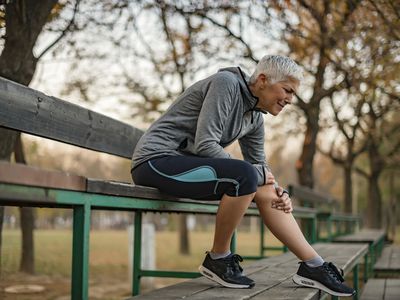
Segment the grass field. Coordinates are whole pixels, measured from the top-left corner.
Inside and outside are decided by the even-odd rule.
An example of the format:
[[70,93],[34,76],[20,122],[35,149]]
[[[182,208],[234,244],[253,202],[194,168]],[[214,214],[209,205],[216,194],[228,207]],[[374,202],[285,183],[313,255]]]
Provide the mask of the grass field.
[[[0,288],[15,284],[20,284],[28,282],[35,282],[42,285],[48,281],[49,294],[45,298],[43,294],[37,299],[61,299],[56,297],[69,294],[69,278],[71,271],[72,231],[66,230],[36,230],[34,238],[35,246],[36,271],[39,276],[28,276],[18,273],[21,245],[21,236],[19,230],[5,230],[3,234],[2,277]],[[128,266],[128,232],[114,230],[92,231],[90,238],[90,293],[93,299],[121,299],[129,293],[130,285]],[[156,269],[195,271],[204,258],[204,252],[212,246],[212,232],[201,232],[195,231],[190,233],[190,241],[191,255],[179,255],[178,232],[156,232]],[[238,241],[238,253],[245,255],[257,255],[259,247],[259,237],[257,233],[239,232]],[[153,281],[153,286],[158,287],[180,281],[176,279],[158,278]],[[0,293],[0,299],[33,299],[31,294],[28,298],[21,298],[20,294],[17,298],[13,298],[11,294]],[[274,237],[267,233],[266,240],[269,244],[275,246],[280,244]],[[50,292],[55,288],[61,290],[60,294]],[[111,297],[108,293],[122,296],[119,298]]]
[[[35,239],[36,277],[18,273],[18,269],[21,249],[21,236],[19,230],[5,230],[3,234],[2,275],[0,282],[0,299],[36,300],[43,299],[51,299],[64,300],[68,299],[70,284],[69,278],[71,270],[72,230],[35,230]],[[104,230],[102,231],[92,231],[90,238],[90,299],[123,299],[130,294],[130,282],[128,268],[128,231]],[[179,247],[178,232],[156,232],[156,263],[157,269],[174,270],[197,271],[197,267],[204,257],[204,252],[210,248],[212,243],[212,232],[201,232],[195,231],[190,233],[190,240],[191,254],[184,256],[179,254]],[[242,255],[256,255],[259,248],[259,237],[257,233],[239,232],[238,241],[238,252]],[[17,295],[3,293],[4,288],[11,285],[28,283],[40,284],[46,288],[46,292],[35,295]],[[180,281],[176,279],[157,278],[153,281],[152,286],[145,286],[144,289],[155,288]],[[269,245],[276,246],[281,244],[273,236],[267,233],[266,240]],[[400,227],[394,243],[400,244]],[[275,254],[271,252],[267,255]]]

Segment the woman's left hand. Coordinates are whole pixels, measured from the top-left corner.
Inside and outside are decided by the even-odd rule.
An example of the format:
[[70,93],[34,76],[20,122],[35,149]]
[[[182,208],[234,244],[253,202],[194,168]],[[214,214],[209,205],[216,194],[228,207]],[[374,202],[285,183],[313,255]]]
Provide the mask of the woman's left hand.
[[272,207],[277,209],[282,210],[286,213],[290,213],[293,211],[292,202],[289,196],[289,193],[281,187],[279,185],[277,188],[276,186],[276,191],[279,198],[272,203]]

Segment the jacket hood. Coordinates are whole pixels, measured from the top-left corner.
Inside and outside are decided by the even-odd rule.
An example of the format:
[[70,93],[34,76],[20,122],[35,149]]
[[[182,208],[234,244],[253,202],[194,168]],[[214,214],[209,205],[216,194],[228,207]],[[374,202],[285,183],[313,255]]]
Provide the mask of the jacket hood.
[[240,67],[229,67],[227,68],[223,68],[218,71],[219,72],[230,72],[236,75],[239,80],[242,95],[244,99],[245,103],[247,109],[256,111],[260,111],[264,113],[268,113],[265,111],[258,109],[260,108],[255,108],[259,100],[259,98],[253,95],[250,89],[248,84],[250,77],[241,70]]

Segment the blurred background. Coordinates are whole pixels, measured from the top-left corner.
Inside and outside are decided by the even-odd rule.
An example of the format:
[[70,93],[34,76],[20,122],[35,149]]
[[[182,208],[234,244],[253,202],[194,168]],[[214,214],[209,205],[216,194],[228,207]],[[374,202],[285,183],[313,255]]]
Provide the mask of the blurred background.
[[[277,181],[283,186],[293,183],[305,185],[338,199],[344,212],[361,214],[365,228],[385,228],[390,239],[400,244],[399,224],[400,168],[400,2],[392,0],[312,1],[308,0],[268,1],[178,1],[78,0],[66,1],[2,0],[0,4],[0,75],[48,94],[123,121],[144,130],[191,84],[228,66],[240,66],[249,76],[260,58],[268,54],[288,55],[303,67],[305,77],[293,104],[277,117],[265,115],[266,147],[267,157]],[[1,230],[0,299],[69,299],[72,231],[72,212],[68,209],[0,208]],[[90,248],[90,297],[94,299],[123,299],[130,292],[129,257],[129,229],[134,217],[132,213],[96,211],[93,215]],[[154,234],[155,252],[150,263],[161,269],[196,270],[206,250],[211,246],[214,217],[147,213],[144,218]],[[104,178],[130,182],[130,161],[26,135],[19,135],[14,145],[14,156],[6,157],[0,152],[1,158],[49,169],[66,171],[93,178]],[[257,219],[244,219],[239,230],[238,252],[245,255],[257,250]],[[46,289],[38,294],[9,294],[3,289],[20,283],[33,283]],[[145,279],[145,291],[178,281],[170,279]],[[227,149],[234,157],[242,157],[236,142]],[[7,136],[0,130],[0,150],[7,141]],[[30,247],[22,250],[22,238],[31,240]],[[280,244],[267,232],[267,240],[270,245]]]

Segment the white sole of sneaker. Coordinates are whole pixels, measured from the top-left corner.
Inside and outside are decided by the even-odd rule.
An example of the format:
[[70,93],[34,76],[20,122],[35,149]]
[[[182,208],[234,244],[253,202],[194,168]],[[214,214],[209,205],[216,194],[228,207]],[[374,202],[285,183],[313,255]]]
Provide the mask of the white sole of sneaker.
[[226,282],[219,277],[214,273],[208,269],[201,265],[198,269],[202,275],[211,280],[218,283],[223,286],[230,288],[234,288],[241,289],[250,288],[250,286],[248,285],[243,285],[230,283]]
[[330,289],[318,282],[314,280],[304,277],[303,277],[296,274],[292,277],[293,282],[294,282],[299,285],[318,289],[322,290],[333,296],[346,297],[351,296],[354,294],[336,292]]

